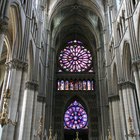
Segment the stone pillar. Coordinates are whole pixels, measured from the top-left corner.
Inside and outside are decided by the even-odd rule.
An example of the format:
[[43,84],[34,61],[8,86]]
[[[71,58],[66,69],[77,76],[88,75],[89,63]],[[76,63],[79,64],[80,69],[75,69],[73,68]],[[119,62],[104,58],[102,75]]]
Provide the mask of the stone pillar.
[[35,102],[35,100],[37,95],[38,84],[31,81],[28,81],[26,84],[26,88],[24,92],[23,101],[22,108],[21,121],[19,131],[19,135],[18,139],[21,140],[25,140],[29,139],[28,140],[32,137],[33,137],[33,129],[32,127],[34,118],[33,120],[35,105],[36,100]]
[[[140,80],[139,77],[140,77],[139,74],[140,68],[139,71],[137,69],[135,64],[133,64],[133,73],[136,87],[137,95],[139,101],[140,101]],[[140,109],[140,102],[139,103],[138,101],[139,107]]]
[[[137,106],[137,104],[134,98],[135,98],[135,93],[133,89],[133,84],[131,82],[127,81],[128,82],[124,82],[120,84],[120,85],[122,89],[122,94],[121,99],[123,103],[122,103],[123,105],[125,118],[124,118],[126,123],[125,127],[126,126],[127,133],[125,135],[127,140],[131,140],[133,139],[127,135],[129,135],[130,126],[128,122],[129,117],[131,117],[133,120],[132,125],[134,126],[132,126],[136,134],[140,133],[138,131],[138,125],[137,121],[138,122],[136,110]],[[137,136],[133,138],[135,140],[139,140],[139,136],[137,134]]]
[[[8,63],[9,67],[10,67],[8,72],[9,78],[9,85],[7,85],[10,89],[11,97],[9,101],[9,119],[11,119],[14,123],[17,119],[18,111],[19,98],[20,94],[21,83],[22,73],[23,68],[27,67],[26,66],[26,63],[23,62],[16,59],[14,59]],[[14,138],[15,126],[14,126],[10,124],[6,125],[8,126],[4,126],[2,134],[2,139],[5,140],[14,140]]]
[[108,102],[112,102],[109,104],[111,105],[110,108],[110,113],[111,127],[113,139],[116,140],[122,139],[122,136],[123,138],[121,131],[122,131],[121,127],[122,129],[121,121],[120,116],[121,118],[120,113],[120,102],[119,95],[111,95],[113,96],[109,97],[110,101]]
[[1,19],[0,22],[0,59],[1,57],[1,56],[3,48],[4,40],[5,32],[7,31],[8,27],[8,19],[6,16],[5,19]]
[[121,122],[122,126],[121,124],[122,129],[121,127],[122,133],[121,131],[122,135],[122,139],[124,140],[128,140],[126,136],[125,136],[127,133],[127,128],[126,124],[125,115],[126,115],[124,109],[123,95],[123,93],[121,88],[120,86],[119,91],[120,105],[120,110]]
[[114,127],[113,116],[112,103],[113,102],[109,101],[109,110],[110,124],[111,133],[113,140],[114,138]]
[[[138,62],[137,65],[138,69],[139,81],[140,83],[140,62]],[[140,84],[139,85],[140,87]]]
[[30,37],[29,34],[30,36],[31,27],[32,13],[32,8],[33,0],[27,0],[27,3],[26,1],[27,7],[26,11],[25,15],[26,13],[25,27],[23,39],[23,41],[19,54],[19,58],[24,61],[26,61],[28,48],[29,46]]
[[[38,96],[35,96],[36,100],[35,98],[35,110],[33,120],[33,125],[32,126],[33,130],[31,131],[33,131],[32,138],[30,139],[35,140],[43,140],[43,137],[45,137],[45,132],[44,128],[45,130],[44,124],[45,126],[45,109],[44,111],[45,107],[45,103],[41,102],[38,102],[36,97]],[[40,127],[41,123],[40,122],[41,116],[42,118],[42,127]]]

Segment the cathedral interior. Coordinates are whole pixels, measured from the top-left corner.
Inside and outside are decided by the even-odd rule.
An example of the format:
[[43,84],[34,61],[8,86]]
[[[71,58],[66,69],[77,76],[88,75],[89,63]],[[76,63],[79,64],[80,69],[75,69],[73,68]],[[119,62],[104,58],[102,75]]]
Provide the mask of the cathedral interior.
[[0,0],[0,139],[3,140],[140,140],[140,0]]

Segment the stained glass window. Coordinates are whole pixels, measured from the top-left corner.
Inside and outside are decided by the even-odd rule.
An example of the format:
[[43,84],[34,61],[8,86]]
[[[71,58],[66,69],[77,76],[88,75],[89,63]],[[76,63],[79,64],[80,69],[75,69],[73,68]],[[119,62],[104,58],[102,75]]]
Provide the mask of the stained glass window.
[[65,90],[69,90],[69,81],[66,81],[65,84]]
[[72,80],[74,81],[70,80],[58,80],[57,83],[57,90],[62,90],[60,91],[67,90],[90,90],[88,91],[93,90],[94,90],[94,81],[92,80],[85,80],[83,81],[79,80],[81,81],[77,80]]
[[84,108],[79,102],[75,101],[67,108],[67,111],[65,112],[64,119],[64,128],[67,129],[86,129],[88,125],[87,119],[88,121],[88,119],[86,111],[85,112]]
[[87,84],[87,90],[91,90],[91,83],[88,79]]
[[58,79],[57,86],[57,90],[61,90],[61,83]]
[[92,63],[92,57],[90,51],[84,47],[84,44],[82,42],[75,40],[73,41],[68,42],[67,47],[63,49],[60,53],[59,59],[60,65],[63,69],[69,72],[83,72],[90,68]]
[[61,80],[61,90],[62,90],[66,89],[64,88],[65,86],[64,82],[65,81]]

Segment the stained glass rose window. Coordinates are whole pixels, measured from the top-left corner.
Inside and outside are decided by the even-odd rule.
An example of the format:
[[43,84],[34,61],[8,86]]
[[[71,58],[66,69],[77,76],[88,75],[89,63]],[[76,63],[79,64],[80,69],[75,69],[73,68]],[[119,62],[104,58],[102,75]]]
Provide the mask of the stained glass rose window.
[[82,42],[75,40],[73,41],[68,42],[67,47],[63,49],[60,53],[59,59],[60,65],[63,69],[69,72],[83,72],[90,68],[92,63],[92,57],[90,51],[84,47],[84,44]]
[[87,114],[85,110],[84,109],[84,108],[81,104],[76,101],[74,101],[68,108],[66,112],[65,111],[64,120],[64,128],[67,129],[86,129],[87,127],[87,123],[88,125],[87,121],[88,117],[87,119]]

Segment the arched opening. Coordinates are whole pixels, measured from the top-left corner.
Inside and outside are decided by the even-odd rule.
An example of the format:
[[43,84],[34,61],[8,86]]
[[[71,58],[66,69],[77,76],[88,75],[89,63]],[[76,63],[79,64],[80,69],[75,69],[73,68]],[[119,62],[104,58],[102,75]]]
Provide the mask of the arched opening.
[[8,10],[8,18],[9,18],[8,22],[8,26],[6,32],[5,32],[2,44],[0,51],[0,92],[2,95],[2,89],[5,90],[5,88],[9,88],[6,86],[9,86],[9,78],[7,78],[11,75],[9,73],[10,69],[8,69],[8,64],[7,67],[7,75],[6,72],[6,63],[11,61],[16,55],[16,59],[18,56],[18,52],[21,41],[21,32],[19,18],[19,12],[17,7],[15,6],[17,5],[11,4]]
[[133,79],[132,74],[132,63],[131,56],[130,47],[129,43],[126,42],[124,45],[123,54],[123,58],[124,58],[122,63],[123,65],[123,69],[124,71],[123,72],[125,81],[129,81],[127,80],[132,81],[132,77]]
[[[90,47],[84,43],[78,40],[71,40],[66,43],[58,50],[57,57],[56,78],[56,83],[55,104],[55,112],[57,112],[58,108],[62,109],[64,107],[60,105],[59,106],[59,102],[65,102],[65,98],[70,98],[75,95],[79,95],[78,94],[84,98],[88,101],[91,100],[94,102],[94,106],[89,105],[89,109],[93,110],[94,114],[90,113],[90,117],[92,116],[94,117],[90,119],[89,124],[85,127],[87,128],[76,129],[76,125],[75,128],[66,128],[69,126],[63,126],[64,122],[64,118],[65,114],[61,120],[60,119],[60,123],[62,126],[62,136],[63,134],[65,140],[72,139],[76,137],[76,132],[79,132],[79,136],[80,138],[88,140],[89,136],[92,131],[91,129],[93,128],[93,132],[96,128],[96,133],[98,130],[98,125],[97,127],[98,122],[97,115],[94,111],[97,109],[96,106],[96,89],[95,91],[96,83],[95,85],[96,78],[95,74],[96,72],[94,68],[94,58],[96,58]],[[75,96],[74,100],[69,104],[67,109],[69,109],[69,105],[73,102],[75,101],[81,103],[81,107],[83,105],[82,104],[79,100],[78,96]],[[54,123],[56,129],[58,123]],[[62,117],[61,114],[57,115]],[[54,122],[58,121],[54,119]],[[90,127],[90,133],[89,131],[88,127],[89,129]],[[95,134],[97,138],[97,133]],[[92,122],[96,121],[96,123]],[[84,107],[83,110],[84,112]],[[66,109],[65,112],[66,114]]]
[[14,3],[12,3],[9,8],[8,11],[9,22],[8,23],[8,31],[6,32],[6,36],[9,41],[11,52],[10,60],[12,60],[14,58],[19,58],[19,55],[20,51],[19,53],[20,48],[19,48],[21,45],[22,29],[21,22],[20,17],[19,19],[20,14],[19,10],[16,4]]
[[[103,66],[103,61],[97,62],[97,52],[99,53],[98,57],[102,57],[104,52],[103,34],[102,33],[103,29],[102,26],[101,13],[99,12],[96,4],[92,2],[87,5],[87,2],[83,1],[71,1],[67,3],[60,2],[58,6],[52,14],[50,25],[51,36],[50,37],[50,48],[48,48],[49,60],[48,64],[49,68],[48,73],[50,80],[53,76],[53,80],[48,81],[48,97],[52,96],[52,100],[50,100],[48,104],[52,104],[53,111],[52,114],[53,118],[48,116],[49,121],[54,126],[54,132],[58,134],[58,139],[62,140],[63,139],[65,140],[65,132],[68,131],[64,129],[64,105],[68,99],[76,95],[80,96],[86,100],[88,108],[90,111],[89,115],[88,128],[83,138],[87,140],[91,138],[98,139],[99,137],[99,121],[100,117],[97,112],[101,109],[97,107],[100,103],[99,98],[100,100],[100,95],[98,85],[98,65]],[[77,130],[72,129],[71,131],[75,134]],[[99,51],[96,50],[100,47]],[[104,71],[101,72],[101,76]],[[48,108],[48,113],[50,112]],[[50,126],[51,124],[47,124]],[[77,99],[74,100],[77,101]]]

